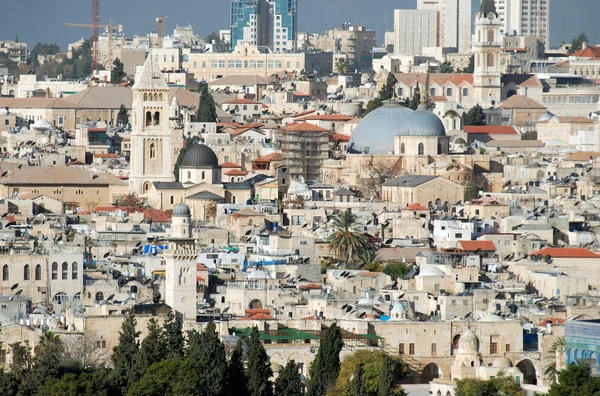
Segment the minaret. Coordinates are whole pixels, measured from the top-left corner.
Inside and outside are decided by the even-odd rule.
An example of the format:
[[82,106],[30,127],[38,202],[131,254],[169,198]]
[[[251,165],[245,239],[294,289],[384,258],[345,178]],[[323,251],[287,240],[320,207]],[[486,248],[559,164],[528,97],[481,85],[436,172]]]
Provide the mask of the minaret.
[[475,32],[473,36],[474,68],[474,95],[478,103],[485,109],[499,104],[501,100],[501,77],[500,58],[502,42],[501,32],[502,24],[495,6],[494,0],[482,0],[480,9],[475,18]]
[[197,312],[196,302],[197,285],[196,272],[196,261],[198,253],[195,248],[195,242],[192,234],[192,230],[190,208],[183,202],[176,205],[172,213],[172,220],[171,237],[168,242],[168,249],[163,253],[166,263],[166,269],[165,302],[175,311],[178,318],[191,319],[195,321]]
[[135,83],[132,88],[133,94],[132,113],[131,154],[130,191],[140,195],[146,195],[153,181],[166,182],[174,181],[170,126],[169,121],[170,111],[168,86],[161,76],[160,70],[153,57],[151,50],[140,72],[136,74]]

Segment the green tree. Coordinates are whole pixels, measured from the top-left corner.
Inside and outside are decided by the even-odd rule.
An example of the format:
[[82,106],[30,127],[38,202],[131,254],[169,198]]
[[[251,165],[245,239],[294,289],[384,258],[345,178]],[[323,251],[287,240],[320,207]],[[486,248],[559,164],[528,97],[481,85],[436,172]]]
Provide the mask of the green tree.
[[33,385],[37,390],[41,389],[46,382],[57,376],[64,351],[64,346],[61,340],[55,333],[48,331],[42,335],[34,350],[33,365]]
[[38,42],[33,48],[30,52],[30,63],[37,67],[39,66],[38,55],[53,55],[57,54],[60,50],[58,44],[54,43],[51,44]]
[[85,372],[80,374],[72,373],[67,373],[60,378],[56,378],[46,383],[39,391],[38,396],[54,396],[58,395],[65,396],[106,396],[113,395],[114,391],[110,386],[106,377],[107,370],[99,370],[101,371]]
[[526,396],[526,394],[520,386],[513,378],[505,376],[501,371],[497,377],[489,380],[470,379],[456,380],[456,391],[455,396]]
[[303,387],[297,365],[294,360],[290,360],[279,374],[279,376],[275,383],[275,395],[296,396],[300,396],[304,395]]
[[220,36],[215,32],[213,30],[205,39],[205,43],[210,43],[214,42],[216,46],[216,52],[228,52],[230,48],[229,47],[229,46],[225,41],[221,40]]
[[184,348],[185,342],[182,329],[182,323],[176,319],[171,308],[167,313],[163,325],[163,329],[165,341],[166,353],[166,358],[182,358],[184,354]]
[[197,122],[216,122],[217,120],[216,106],[212,95],[209,91],[207,84],[203,84],[201,89],[199,105],[197,115]]
[[336,61],[335,66],[336,71],[337,69],[338,74],[343,75],[347,73],[348,69],[348,61],[344,58],[340,58]]
[[556,369],[557,359],[557,353],[564,353],[565,341],[565,336],[560,336],[552,343],[551,347],[548,352],[550,363],[545,366],[544,371],[545,376],[550,379],[551,383],[555,383],[557,378],[558,373]]
[[174,172],[175,180],[179,182],[179,170],[184,157],[187,152],[193,145],[193,140],[191,139],[186,139],[184,145],[184,147],[179,151],[174,168]]
[[136,330],[136,326],[137,322],[133,311],[131,309],[123,322],[119,337],[119,344],[114,347],[112,358],[114,368],[113,372],[115,384],[120,390],[122,394],[126,394],[130,386],[138,379],[139,359],[139,348],[140,346],[138,338],[142,332]]
[[367,395],[365,383],[363,377],[363,371],[362,366],[358,366],[354,372],[350,382],[350,392],[351,396],[363,396]]
[[416,110],[421,102],[421,92],[420,87],[418,81],[417,84],[414,90],[413,95],[408,104],[408,107],[412,109],[412,110]]
[[469,111],[463,114],[463,126],[486,126],[486,118],[482,107],[478,104],[474,105]]
[[446,74],[450,73],[454,73],[454,71],[453,64],[449,61],[445,61],[439,65],[439,72],[442,73]]
[[387,77],[386,82],[382,88],[379,93],[379,99],[383,101],[392,99],[394,97],[395,87],[397,80],[393,73],[389,72]]
[[471,56],[469,59],[469,63],[467,67],[465,67],[462,71],[463,73],[467,73],[471,74],[474,73],[474,56]]
[[356,377],[357,370],[361,369],[361,374],[363,385],[363,396],[397,396],[406,394],[399,384],[402,379],[409,376],[410,371],[400,358],[393,358],[381,351],[370,351],[362,350],[354,353],[346,358],[342,364],[339,375],[331,392],[333,394],[343,396],[352,396],[353,381]]
[[398,262],[396,263],[391,263],[384,266],[382,272],[388,275],[402,278],[411,271],[411,267],[404,263]]
[[477,198],[479,195],[479,191],[483,191],[486,189],[472,181],[471,181],[469,182],[468,182],[465,188],[464,196],[464,200],[467,201]]
[[117,125],[126,126],[129,124],[129,117],[128,112],[124,104],[121,104],[117,117]]
[[230,396],[236,396],[245,395],[248,393],[247,382],[247,378],[244,367],[244,359],[243,342],[242,338],[239,338],[236,346],[231,355],[227,370],[227,383]]
[[196,331],[190,331],[188,334],[188,343],[187,356],[185,361],[186,385],[189,389],[202,390],[201,394],[204,396],[217,396],[226,394],[227,364],[224,345],[221,341],[217,332],[215,324],[211,320],[201,334]]
[[8,394],[15,395],[27,395],[34,394],[35,390],[33,382],[31,378],[33,369],[33,361],[30,347],[19,343],[10,344],[12,356],[12,361],[10,367],[10,384],[11,388]]
[[583,47],[583,42],[587,43],[588,41],[588,36],[584,33],[580,33],[577,37],[573,39],[571,43],[571,47],[568,54],[572,54],[582,49]]
[[365,116],[372,111],[382,106],[383,104],[382,100],[378,97],[369,101],[366,106],[363,114],[363,118]]
[[364,250],[369,248],[370,246],[364,234],[355,230],[359,225],[357,216],[349,209],[333,217],[333,227],[335,231],[330,235],[328,241],[331,249],[342,262],[347,266],[355,256]]
[[327,329],[316,356],[310,368],[307,396],[324,396],[329,389],[334,386],[340,372],[340,360],[339,355],[343,345],[341,331],[335,322]]
[[365,249],[358,253],[357,257],[358,259],[359,267],[367,270],[371,272],[380,272],[382,268],[381,261],[378,256],[376,249],[372,248],[368,248],[370,249]]
[[[187,396],[192,394],[185,388],[181,379],[183,375],[195,373],[185,373],[185,366],[182,360],[177,358],[170,358],[162,361],[151,366],[139,380],[132,385],[127,394],[129,396]],[[199,388],[197,391],[200,392]]]
[[273,394],[273,386],[269,378],[273,375],[268,355],[260,339],[258,328],[254,326],[251,331],[249,343],[247,364],[248,390],[250,396],[269,396]]
[[567,368],[558,372],[558,382],[553,383],[548,391],[547,396],[567,396],[590,395],[596,395],[600,390],[600,378],[592,376],[588,365],[582,365],[570,364]]
[[521,136],[521,140],[537,140],[538,135],[537,132],[538,131],[530,131],[523,133]]
[[148,323],[147,328],[148,333],[141,343],[140,352],[140,363],[144,370],[157,363],[167,358],[167,352],[166,342],[163,329],[159,326],[158,322],[155,318],[151,318]]
[[118,83],[123,81],[126,76],[126,74],[124,70],[124,64],[119,60],[121,59],[117,58],[113,61],[113,67],[111,71],[111,82],[114,83]]

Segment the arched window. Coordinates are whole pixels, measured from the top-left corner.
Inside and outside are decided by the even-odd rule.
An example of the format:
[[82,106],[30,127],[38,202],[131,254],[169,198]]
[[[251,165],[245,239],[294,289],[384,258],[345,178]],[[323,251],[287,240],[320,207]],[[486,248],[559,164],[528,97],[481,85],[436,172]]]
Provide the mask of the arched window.
[[51,275],[53,280],[59,279],[58,278],[58,266],[57,262],[53,262],[52,265],[52,275]]
[[163,96],[161,92],[158,97],[160,102],[161,101],[163,100]]
[[494,67],[494,57],[493,53],[488,53],[487,58],[487,66],[490,67]]
[[145,92],[144,95],[143,100],[146,101],[148,100],[148,96]]
[[489,42],[493,42],[494,40],[494,30],[492,29],[488,29],[487,34],[487,41]]
[[202,180],[206,179],[205,178],[205,171],[202,171],[201,176]]
[[41,269],[41,265],[37,264],[35,268],[35,280],[37,281],[41,280],[41,275],[42,271]]
[[78,279],[78,266],[77,262],[73,262],[72,265],[72,279],[74,280]]
[[95,301],[100,301],[104,300],[104,297],[102,292],[97,292],[95,295]]
[[405,145],[403,142],[400,147],[400,154],[404,154],[405,152]]
[[4,265],[3,267],[2,274],[2,280],[4,281],[8,281],[9,279],[9,269],[8,265]]
[[30,266],[25,264],[24,269],[23,279],[27,281],[28,280],[30,280]]
[[418,155],[424,155],[424,147],[423,143],[419,143],[418,148]]
[[258,105],[255,105],[254,108],[255,111],[258,111]]
[[157,101],[158,100],[158,96],[155,92],[154,94],[154,101]]
[[157,110],[154,114],[153,121],[153,125],[156,126],[160,125],[160,114]]
[[247,110],[247,105],[243,105],[243,110]]
[[146,192],[148,191],[150,186],[150,182],[146,182],[145,184],[144,182],[144,191]]
[[170,203],[173,204],[174,202],[174,197],[172,194],[170,197]]
[[155,143],[151,143],[150,146],[149,150],[149,154],[151,159],[156,157],[156,147]]
[[468,88],[463,88],[462,93],[463,96],[468,96],[469,93]]
[[145,126],[150,126],[152,121],[152,116],[150,111],[147,111],[146,113],[146,117]]
[[443,147],[441,142],[438,142],[437,154],[439,154],[437,155],[443,154]]
[[232,177],[230,178],[232,183],[234,182],[234,177]]
[[62,264],[61,279],[63,280],[67,280],[68,278],[68,263],[64,262]]
[[187,179],[191,179],[191,171],[188,171],[187,174]]

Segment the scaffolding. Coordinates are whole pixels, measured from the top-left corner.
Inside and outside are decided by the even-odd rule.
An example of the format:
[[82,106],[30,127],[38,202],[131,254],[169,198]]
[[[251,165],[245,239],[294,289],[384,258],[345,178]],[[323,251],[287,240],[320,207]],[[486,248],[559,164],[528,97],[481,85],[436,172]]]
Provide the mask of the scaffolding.
[[288,169],[291,178],[305,181],[321,181],[322,177],[321,172],[323,161],[329,158],[331,153],[330,134],[328,130],[312,124],[305,122],[294,124],[279,131],[279,139],[283,159],[283,163]]

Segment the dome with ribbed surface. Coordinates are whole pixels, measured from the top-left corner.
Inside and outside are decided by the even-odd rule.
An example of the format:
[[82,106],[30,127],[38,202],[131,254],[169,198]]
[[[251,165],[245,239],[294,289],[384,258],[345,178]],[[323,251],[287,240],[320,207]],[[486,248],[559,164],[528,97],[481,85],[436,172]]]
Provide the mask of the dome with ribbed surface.
[[172,214],[173,217],[185,217],[190,216],[190,209],[185,203],[181,202],[174,207]]
[[404,123],[400,129],[399,135],[404,136],[422,136],[426,137],[435,136],[446,136],[445,128],[440,118],[428,110],[425,105],[420,105],[419,108],[407,117]]
[[186,153],[180,166],[180,167],[185,168],[214,167],[218,166],[218,159],[216,155],[213,150],[209,147],[203,144],[198,144],[192,146]]
[[387,154],[393,152],[394,148],[394,137],[398,135],[401,127],[408,116],[412,114],[412,110],[403,106],[398,101],[384,101],[384,105],[371,112],[361,120],[355,129],[351,137],[348,152],[352,154]]

